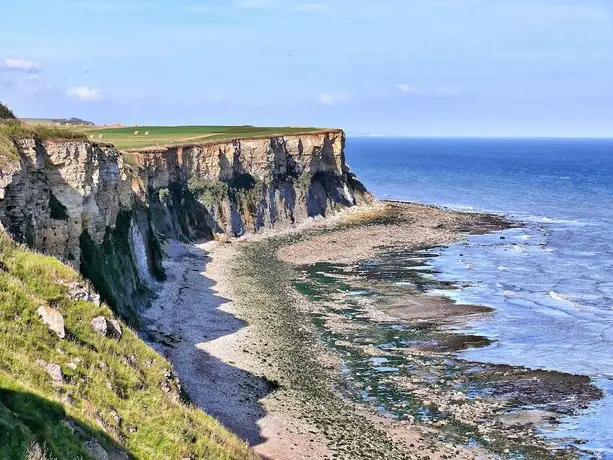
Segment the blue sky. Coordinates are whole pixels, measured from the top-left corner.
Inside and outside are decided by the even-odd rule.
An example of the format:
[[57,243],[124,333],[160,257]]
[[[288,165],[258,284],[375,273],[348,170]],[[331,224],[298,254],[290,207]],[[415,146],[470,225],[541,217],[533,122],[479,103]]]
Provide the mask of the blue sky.
[[4,4],[0,24],[0,98],[23,117],[82,117],[99,123],[307,125],[342,127],[352,134],[447,136],[613,136],[613,0],[148,0],[23,0]]

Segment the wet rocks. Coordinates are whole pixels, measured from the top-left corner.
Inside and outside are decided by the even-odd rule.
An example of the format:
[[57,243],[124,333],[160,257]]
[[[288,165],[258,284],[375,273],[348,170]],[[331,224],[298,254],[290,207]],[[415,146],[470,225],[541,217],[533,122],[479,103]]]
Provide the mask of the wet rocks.
[[66,335],[64,325],[64,318],[60,312],[50,307],[46,306],[40,306],[37,311],[38,315],[46,326],[52,331],[58,335],[62,340]]
[[118,321],[114,319],[109,319],[102,316],[98,316],[91,320],[91,324],[95,331],[101,335],[107,337],[118,339],[120,339],[122,335],[121,327]]

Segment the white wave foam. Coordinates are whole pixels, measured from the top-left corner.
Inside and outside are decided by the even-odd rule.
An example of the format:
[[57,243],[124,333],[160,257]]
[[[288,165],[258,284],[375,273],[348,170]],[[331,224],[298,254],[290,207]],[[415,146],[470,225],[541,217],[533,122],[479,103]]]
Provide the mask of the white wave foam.
[[567,298],[561,294],[557,293],[554,291],[550,291],[549,294],[553,299],[559,301],[571,304],[572,305],[573,303]]

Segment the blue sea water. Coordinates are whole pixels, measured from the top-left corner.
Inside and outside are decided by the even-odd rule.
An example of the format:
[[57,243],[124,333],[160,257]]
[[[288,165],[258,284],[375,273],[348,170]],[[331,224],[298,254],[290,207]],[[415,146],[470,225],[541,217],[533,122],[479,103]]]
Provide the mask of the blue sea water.
[[557,437],[566,435],[582,439],[603,458],[613,458],[613,140],[563,139],[427,139],[374,138],[348,138],[346,151],[349,166],[378,198],[416,201],[465,210],[497,212],[525,223],[525,227],[488,235],[474,236],[465,241],[437,251],[441,256],[431,260],[440,278],[468,285],[465,289],[444,293],[460,301],[493,306],[497,311],[486,319],[470,323],[467,329],[496,340],[491,346],[461,353],[467,359],[555,370],[590,376],[607,395],[578,416],[569,418],[551,435]]

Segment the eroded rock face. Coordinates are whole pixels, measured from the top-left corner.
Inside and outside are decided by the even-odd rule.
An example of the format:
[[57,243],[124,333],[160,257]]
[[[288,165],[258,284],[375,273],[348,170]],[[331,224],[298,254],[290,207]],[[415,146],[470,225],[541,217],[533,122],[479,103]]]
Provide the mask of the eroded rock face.
[[43,144],[33,139],[19,141],[18,149],[21,156],[21,168],[11,175],[11,179],[4,188],[4,206],[0,205],[0,221],[14,236],[33,247],[66,260],[78,262],[80,258],[80,237],[85,231],[98,243],[102,243],[107,227],[114,227],[120,208],[131,208],[134,200],[127,178],[122,172],[123,162],[119,153],[114,148],[83,142],[47,142]]
[[94,144],[84,141],[52,141],[23,140],[17,146],[22,161],[5,166],[0,173],[0,224],[17,240],[74,265],[90,280],[106,302],[125,318],[137,324],[139,309],[147,307],[150,291],[163,277],[160,243],[166,239],[188,241],[194,239],[211,239],[216,235],[233,236],[296,223],[315,216],[325,216],[342,208],[371,201],[372,197],[349,170],[344,157],[344,133],[332,130],[302,135],[241,140],[148,150],[134,153],[142,167],[133,168],[126,165],[122,154],[111,146]]

